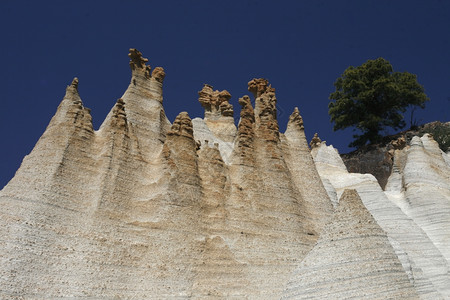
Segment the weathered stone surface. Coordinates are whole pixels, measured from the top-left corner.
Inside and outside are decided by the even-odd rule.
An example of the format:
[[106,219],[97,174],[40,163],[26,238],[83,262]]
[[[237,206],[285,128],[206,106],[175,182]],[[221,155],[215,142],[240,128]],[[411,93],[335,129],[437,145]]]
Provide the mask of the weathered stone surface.
[[[92,125],[92,120],[89,109],[84,107],[78,93],[78,80],[76,77],[70,86],[67,87],[65,95],[54,116],[51,120],[46,130],[35,146],[35,150],[24,158],[21,168],[17,171],[15,176],[3,190],[3,194],[35,200],[40,199],[40,194],[44,193],[48,193],[51,199],[55,196],[51,190],[55,183],[54,180],[62,180],[62,173],[63,166],[67,165],[76,164],[73,160],[85,160],[89,161],[92,156],[89,150],[91,144],[95,137],[94,131]],[[81,176],[74,171],[76,173],[70,175],[66,180],[70,180],[70,176],[75,175],[74,182],[69,185],[76,185]],[[82,169],[91,167],[90,166],[78,166]],[[78,157],[73,157],[76,153]],[[80,184],[80,189],[84,184]]]
[[311,140],[309,146],[310,144],[311,149],[314,148],[316,148],[320,146],[322,142],[319,136],[318,137],[318,133],[315,133],[312,139]]
[[[151,68],[147,65],[148,59],[142,57],[142,55],[137,49],[130,49],[129,55],[132,74],[131,82],[121,99],[123,100],[125,109],[127,113],[127,120],[133,125],[135,133],[139,141],[139,149],[146,160],[150,161],[156,159],[162,149],[166,134],[170,127],[170,123],[165,115],[162,103],[163,99],[162,90],[163,81],[165,74],[163,69],[159,67],[155,68],[151,76]],[[106,118],[106,123],[111,116],[111,112]],[[103,124],[99,130],[102,130]]]
[[[211,146],[217,143],[219,148],[220,154],[223,160],[228,163],[233,150],[234,144],[234,137],[231,142],[225,141],[213,133],[210,128],[207,124],[204,119],[200,118],[195,118],[192,120],[194,132],[194,140],[203,145],[207,140]],[[236,128],[233,123],[234,129],[234,136],[236,133]]]
[[277,101],[274,88],[270,85],[266,79],[259,78],[261,79],[254,79],[248,83],[248,89],[255,97],[255,107],[254,111],[257,134],[264,139],[273,143],[279,143],[279,128],[277,120],[277,112],[276,105]]
[[209,119],[210,118],[217,118],[221,116],[229,117],[233,117],[233,106],[229,102],[231,96],[229,92],[225,90],[221,91],[214,91],[212,86],[205,84],[201,91],[199,93],[199,101],[205,109],[205,118]]
[[441,151],[438,145],[429,134],[425,134],[422,138],[414,137],[411,142],[411,146],[403,150],[402,154],[398,149],[395,157],[399,160],[395,167],[386,187],[387,194],[395,201],[405,214],[412,218],[426,233],[443,255],[449,263],[450,261],[450,221],[450,168],[445,159],[446,154]]
[[356,190],[345,190],[340,198],[338,206],[331,220],[325,227],[316,245],[301,263],[299,267],[295,272],[284,294],[284,299],[325,299],[329,298],[338,299],[358,298],[362,299],[418,299],[415,289],[407,277],[397,256],[392,247],[386,234],[378,225],[362,203]]
[[255,129],[255,119],[254,110],[250,99],[247,95],[239,99],[239,103],[241,106],[240,119],[238,127],[238,135],[236,143],[236,149],[235,153],[239,155],[238,156],[236,163],[254,165],[254,157],[253,155],[254,151]]
[[332,211],[332,205],[330,200],[327,196],[327,192],[323,186],[307,144],[302,118],[297,107],[296,107],[290,117],[286,131],[281,137],[283,147],[283,155],[290,172],[292,179],[301,195],[304,200],[308,215],[313,221],[315,234],[320,235],[320,232],[325,224],[328,221]]
[[201,91],[199,91],[199,101],[205,110],[203,121],[211,132],[213,133],[215,137],[226,143],[232,143],[236,135],[236,127],[234,123],[234,114],[233,107],[229,102],[231,96],[229,92],[225,90],[221,91],[216,90],[214,91],[212,86],[205,84]]
[[[420,297],[426,299],[447,299],[450,294],[450,283],[449,264],[442,253],[434,242],[416,222],[402,211],[401,207],[388,192],[384,193],[374,176],[369,174],[348,173],[338,152],[332,147],[323,143],[320,147],[311,150],[319,173],[324,182],[329,181],[332,185],[325,185],[332,200],[335,192],[339,197],[345,189],[356,189],[363,203],[379,225],[386,233],[404,268]],[[401,158],[396,160],[399,164],[406,159],[398,155],[401,151],[396,150],[396,156]],[[440,227],[445,233],[446,227]]]
[[[89,110],[84,108],[77,91],[78,80],[74,80],[49,126],[14,178],[0,193],[0,234],[4,243],[0,250],[0,297],[41,299],[67,297],[114,298],[226,297],[279,298],[292,272],[315,243],[324,221],[331,213],[331,205],[323,188],[321,193],[319,176],[309,178],[306,184],[292,180],[292,173],[304,171],[313,174],[312,160],[302,134],[298,130],[299,115],[292,121],[297,127],[287,132],[285,142],[281,143],[276,116],[274,90],[265,84],[256,102],[258,113],[256,117],[249,97],[240,98],[242,109],[239,130],[235,128],[228,92],[214,92],[207,85],[200,94],[200,101],[206,108],[205,118],[191,120],[187,113],[181,112],[171,125],[165,115],[162,105],[162,85],[165,74],[162,68],[151,69],[139,51],[130,49],[132,76],[128,89],[113,107],[98,131],[93,131]],[[294,159],[298,154],[305,155],[305,167]],[[290,151],[290,163],[286,163],[284,151]],[[322,204],[319,210],[311,204],[312,200]]]
[[[372,176],[348,173],[337,152],[318,142],[311,155],[305,136],[303,121],[297,108],[292,113],[285,133],[280,133],[277,118],[275,89],[264,79],[254,79],[247,84],[255,99],[255,108],[249,96],[239,97],[240,119],[236,130],[229,93],[216,91],[206,85],[199,93],[199,100],[205,109],[205,117],[191,119],[187,112],[180,113],[171,125],[164,113],[162,91],[165,71],[158,67],[152,70],[138,50],[130,49],[131,82],[124,94],[114,105],[98,131],[93,129],[89,109],[84,107],[77,91],[78,80],[74,79],[50,123],[33,150],[24,160],[16,175],[0,193],[0,299],[102,298],[107,299],[225,298],[278,299],[285,295],[299,296],[298,287],[306,282],[321,282],[322,278],[310,273],[300,276],[311,260],[324,272],[330,268],[329,259],[344,262],[335,274],[349,273],[348,286],[358,287],[359,291],[335,288],[340,283],[331,277],[330,299],[351,294],[366,297],[375,284],[386,288],[370,296],[377,297],[413,297],[416,291],[423,298],[435,299],[448,297],[448,264],[440,251],[446,247],[445,234],[440,234],[432,224],[435,215],[445,225],[445,215],[439,213],[426,217],[418,211],[422,199],[413,199],[406,189],[405,199],[411,199],[411,207],[399,207],[387,198]],[[422,140],[423,147],[432,158],[432,167],[444,170],[424,177],[424,184],[433,188],[447,185],[443,164],[448,167],[448,157],[436,151],[430,141]],[[414,160],[402,152],[398,152],[399,171],[389,186],[397,187],[395,178],[404,178],[413,188]],[[344,200],[338,207],[338,196],[348,187],[356,187],[364,204],[374,217],[376,225],[361,204],[351,195],[347,207]],[[346,253],[337,252],[329,245],[341,245]],[[355,269],[355,262],[363,262],[363,268]],[[345,235],[334,229],[345,227]],[[311,294],[322,295],[320,287]],[[436,200],[445,209],[445,200]],[[366,274],[375,274],[373,283]],[[419,226],[424,225],[430,238]],[[391,274],[390,281],[381,275]],[[434,209],[426,207],[427,214]]]

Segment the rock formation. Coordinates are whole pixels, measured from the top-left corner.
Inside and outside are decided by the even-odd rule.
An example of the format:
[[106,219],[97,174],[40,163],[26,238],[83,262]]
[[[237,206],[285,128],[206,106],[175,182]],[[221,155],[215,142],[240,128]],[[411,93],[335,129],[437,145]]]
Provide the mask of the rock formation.
[[386,193],[402,210],[409,217],[422,228],[447,260],[450,261],[450,232],[444,228],[450,228],[450,166],[446,160],[446,154],[441,151],[438,145],[429,134],[426,134],[420,138],[416,136],[411,140],[411,145],[403,150],[395,150],[394,158],[394,166],[392,174],[389,178],[386,188]]
[[203,88],[199,93],[199,101],[205,110],[205,119],[218,119],[222,116],[227,117],[233,117],[233,106],[229,102],[231,96],[229,92],[225,90],[220,92],[218,91],[213,91],[213,87],[207,84],[205,84]]
[[198,118],[193,120],[195,136],[196,140],[202,141],[207,140],[218,144],[223,159],[227,162],[231,154],[233,146],[233,142],[236,135],[236,127],[234,123],[234,114],[233,107],[229,102],[231,96],[229,92],[225,90],[221,91],[214,91],[212,86],[205,84],[201,91],[199,91],[199,102],[205,108],[204,119]]
[[438,142],[442,151],[449,153],[450,149],[448,146],[450,142],[450,122],[443,123],[438,121],[435,121],[388,136],[384,137],[380,143],[366,145],[352,152],[341,155],[346,166],[349,171],[355,173],[369,173],[375,176],[383,189],[385,189],[388,179],[391,174],[393,167],[395,150],[401,150],[409,145],[415,136],[421,137],[425,134],[434,135],[433,139]]
[[318,137],[318,133],[315,133],[309,145],[310,145],[311,149],[316,148],[320,146],[322,142],[319,136]]
[[[444,160],[436,143],[427,143],[430,149],[426,152],[419,142],[420,138],[414,138],[413,145],[395,151],[394,168],[384,192],[373,175],[367,174],[349,173],[336,149],[323,143],[317,148],[311,150],[319,173],[332,201],[337,205],[338,199],[345,189],[355,189],[359,194],[364,205],[381,228],[385,231],[411,282],[414,286],[419,296],[424,299],[446,299],[450,297],[450,262],[446,256],[448,246],[445,241],[449,236],[449,214],[446,214],[450,197],[448,190],[450,183],[448,167],[443,166]],[[407,163],[415,171],[409,172],[406,168]],[[437,166],[441,167],[441,171],[437,171]],[[415,149],[414,143],[419,147]],[[426,164],[428,169],[423,169]],[[421,168],[421,173],[417,172]]]
[[[325,295],[329,297],[354,296],[371,298],[400,297],[444,298],[449,296],[448,275],[448,230],[439,231],[441,224],[448,229],[447,158],[436,151],[431,140],[415,141],[409,155],[398,151],[399,163],[388,184],[390,194],[385,194],[372,176],[348,173],[338,154],[316,139],[312,155],[305,137],[303,120],[297,107],[291,114],[285,133],[280,133],[277,118],[275,89],[264,79],[252,79],[247,88],[254,96],[255,108],[249,96],[239,98],[240,118],[236,128],[230,93],[205,85],[199,93],[199,101],[205,110],[204,118],[191,119],[187,112],[181,112],[171,124],[164,113],[162,89],[165,73],[161,67],[152,69],[139,51],[130,48],[131,82],[123,96],[119,98],[98,130],[93,128],[89,109],[85,108],[78,93],[78,79],[74,79],[46,130],[30,154],[26,156],[15,176],[0,193],[0,233],[3,242],[0,248],[0,299],[97,298],[151,299],[172,298],[241,298],[274,299]],[[438,188],[443,190],[428,207],[422,191],[431,193]],[[416,181],[416,161],[431,174]],[[338,199],[346,188],[355,188],[358,193],[350,190]],[[434,213],[434,207],[439,207],[443,211]]]
[[316,245],[301,263],[299,267],[294,274],[286,291],[285,298],[306,299],[316,298],[321,299],[333,298],[338,299],[358,298],[363,299],[419,299],[392,247],[386,234],[378,225],[362,203],[356,190],[345,190],[339,201],[339,205],[332,218],[326,226]]

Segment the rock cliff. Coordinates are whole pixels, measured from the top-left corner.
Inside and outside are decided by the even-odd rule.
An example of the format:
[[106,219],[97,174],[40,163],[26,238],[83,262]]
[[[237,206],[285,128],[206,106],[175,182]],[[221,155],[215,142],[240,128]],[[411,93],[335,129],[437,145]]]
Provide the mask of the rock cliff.
[[449,241],[450,233],[448,207],[450,203],[450,196],[448,192],[450,185],[450,171],[443,157],[447,155],[439,149],[437,144],[427,135],[421,138],[414,137],[411,146],[407,145],[402,149],[395,150],[394,167],[386,186],[386,191],[382,190],[376,178],[370,174],[349,173],[336,149],[323,143],[311,151],[319,173],[333,203],[338,206],[338,199],[346,189],[355,189],[361,198],[362,202],[378,224],[385,232],[411,282],[415,287],[419,296],[424,299],[448,299],[450,295],[450,262],[448,258]]
[[[171,124],[164,113],[163,100],[164,70],[159,67],[152,69],[139,51],[130,48],[131,81],[126,91],[116,102],[98,131],[93,128],[89,109],[84,107],[78,91],[78,79],[73,80],[49,125],[30,154],[26,156],[15,176],[0,193],[0,237],[0,299],[84,298],[88,299],[235,298],[270,299],[311,297],[424,298],[433,299],[449,297],[448,254],[448,158],[439,154],[430,138],[415,139],[408,153],[396,153],[399,162],[388,182],[389,191],[384,193],[372,176],[348,173],[338,154],[316,138],[312,155],[305,137],[303,121],[298,108],[294,109],[284,133],[279,132],[276,110],[277,97],[274,89],[266,79],[253,79],[247,84],[256,106],[247,94],[239,98],[239,123],[235,125],[230,93],[206,85],[200,90],[198,101],[205,110],[204,118],[191,119],[187,112],[181,112]],[[417,164],[430,172],[417,181]],[[440,190],[433,203],[426,203],[426,196]]]

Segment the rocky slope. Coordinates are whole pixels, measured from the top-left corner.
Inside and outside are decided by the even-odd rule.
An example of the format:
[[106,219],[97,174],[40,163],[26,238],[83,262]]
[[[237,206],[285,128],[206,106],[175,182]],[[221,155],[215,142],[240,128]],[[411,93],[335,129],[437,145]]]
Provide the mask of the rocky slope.
[[[192,120],[186,112],[181,112],[171,125],[164,113],[162,88],[165,74],[162,68],[151,69],[139,51],[130,48],[131,83],[112,109],[98,131],[93,129],[89,109],[84,107],[77,90],[78,80],[74,79],[46,130],[13,178],[0,193],[0,299],[84,298],[88,299],[233,298],[268,299],[314,297],[421,298],[435,299],[448,296],[448,235],[447,205],[450,199],[446,189],[448,174],[445,169],[418,181],[414,172],[417,159],[431,170],[444,167],[431,141],[416,142],[410,154],[398,154],[401,165],[388,183],[391,193],[385,195],[372,176],[348,173],[338,154],[324,145],[314,149],[312,157],[305,138],[303,121],[297,108],[292,114],[285,133],[280,133],[276,116],[276,92],[265,79],[252,79],[247,86],[256,101],[253,108],[250,96],[239,97],[240,119],[237,128],[234,122],[234,108],[229,102],[231,94],[206,85],[200,90],[198,100],[205,110],[205,117]],[[443,190],[432,204],[425,206],[424,199],[438,188]],[[411,184],[404,190],[404,182]]]
[[407,277],[385,231],[379,226],[363,204],[356,191],[350,189],[344,191],[340,199],[339,204],[331,220],[325,227],[316,245],[301,263],[292,278],[285,293],[285,298],[306,299],[316,298],[325,299],[331,298],[336,299],[359,298],[370,299],[417,299],[418,297]]
[[449,225],[450,219],[449,209],[450,201],[450,171],[447,156],[427,134],[421,138],[413,137],[411,145],[407,145],[401,150],[394,150],[394,167],[386,186],[386,191],[382,190],[375,177],[370,174],[349,173],[336,149],[321,142],[311,150],[319,173],[334,204],[346,188],[356,189],[364,205],[372,215],[380,227],[385,231],[411,282],[415,287],[420,297],[424,299],[446,299],[450,297],[450,262],[448,258],[450,235]]

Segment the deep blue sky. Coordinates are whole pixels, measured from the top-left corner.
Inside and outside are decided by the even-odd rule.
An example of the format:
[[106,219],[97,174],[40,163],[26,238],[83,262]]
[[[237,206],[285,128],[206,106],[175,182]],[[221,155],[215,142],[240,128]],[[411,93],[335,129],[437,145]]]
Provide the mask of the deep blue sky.
[[130,73],[127,54],[130,47],[140,49],[152,67],[163,66],[167,74],[164,86],[164,106],[171,123],[179,112],[187,110],[192,118],[204,115],[196,94],[206,82],[220,90],[226,89],[231,93],[236,115],[240,112],[237,98],[247,93],[247,82],[255,77],[266,77],[276,89],[280,112],[280,127],[284,131],[288,118],[294,107],[298,106],[304,119],[308,141],[316,131],[322,139],[336,146],[342,154],[351,150],[345,146],[353,139],[351,130],[334,132],[327,113],[328,97],[333,90],[333,82],[350,65],[357,66],[369,59],[383,57],[391,62],[395,70],[415,73],[431,99],[425,110],[419,110],[415,116],[422,122],[450,120],[450,1],[381,1],[256,1],[135,1],[15,1],[0,0],[1,57],[0,78],[2,94],[2,106],[0,112],[0,131],[2,143],[0,149],[0,189],[6,184],[42,134],[64,95],[65,88],[76,75],[80,80],[79,91],[85,106],[91,108],[95,128],[99,126],[117,99],[123,94],[130,80]]

